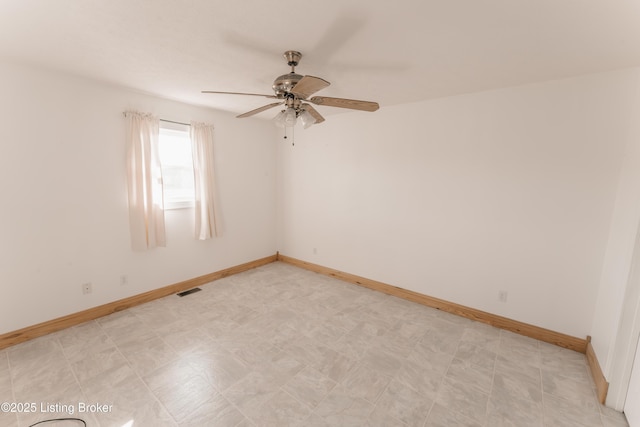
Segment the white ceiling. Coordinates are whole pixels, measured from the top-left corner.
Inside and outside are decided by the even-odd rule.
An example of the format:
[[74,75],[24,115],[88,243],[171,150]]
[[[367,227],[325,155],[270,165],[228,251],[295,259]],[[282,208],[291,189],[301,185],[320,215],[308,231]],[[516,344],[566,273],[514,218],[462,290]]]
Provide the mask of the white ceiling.
[[[61,70],[177,100],[240,113],[270,102],[256,97],[201,94],[201,89],[271,94],[271,84],[276,76],[290,72],[282,55],[285,50],[299,50],[304,54],[296,72],[322,77],[332,83],[321,95],[377,101],[383,106],[640,65],[640,0],[342,0],[310,1],[270,0],[0,0],[0,57]],[[324,116],[336,112],[336,108],[318,107]],[[266,112],[256,116],[270,118],[274,114]]]

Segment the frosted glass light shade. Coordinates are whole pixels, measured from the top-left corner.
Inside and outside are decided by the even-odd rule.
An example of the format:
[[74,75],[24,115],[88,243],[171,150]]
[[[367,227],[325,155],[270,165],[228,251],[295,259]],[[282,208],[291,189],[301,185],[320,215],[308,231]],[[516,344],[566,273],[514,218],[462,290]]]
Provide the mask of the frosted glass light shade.
[[316,123],[316,119],[307,111],[304,111],[299,117],[305,129]]
[[273,119],[274,124],[278,127],[280,128],[284,128],[285,126],[285,120],[286,112],[287,111],[283,110],[281,112],[276,115]]
[[296,113],[295,109],[291,108],[287,108],[285,112],[284,121],[285,126],[287,127],[291,127],[295,126],[296,122]]

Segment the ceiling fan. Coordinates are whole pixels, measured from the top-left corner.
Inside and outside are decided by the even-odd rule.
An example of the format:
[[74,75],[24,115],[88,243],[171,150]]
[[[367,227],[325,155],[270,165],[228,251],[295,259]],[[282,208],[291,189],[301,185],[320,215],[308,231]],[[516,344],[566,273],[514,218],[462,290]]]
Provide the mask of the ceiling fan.
[[305,128],[326,121],[310,103],[317,105],[337,107],[372,112],[378,110],[379,106],[376,102],[365,101],[350,99],[319,96],[310,96],[331,84],[327,81],[321,78],[307,75],[303,76],[295,73],[295,68],[298,64],[302,56],[301,52],[289,50],[284,53],[284,57],[291,68],[291,72],[277,77],[272,85],[275,95],[234,92],[202,91],[202,93],[225,94],[256,96],[281,100],[236,116],[240,118],[249,117],[274,107],[283,105],[284,109],[274,118],[274,122],[281,127],[293,127],[299,117]]

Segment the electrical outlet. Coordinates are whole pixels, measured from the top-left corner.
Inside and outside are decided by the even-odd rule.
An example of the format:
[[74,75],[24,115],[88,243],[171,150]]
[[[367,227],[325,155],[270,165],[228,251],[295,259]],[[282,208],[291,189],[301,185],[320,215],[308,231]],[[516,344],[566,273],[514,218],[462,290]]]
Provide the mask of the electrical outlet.
[[128,279],[127,275],[124,275],[124,274],[120,276],[120,285],[123,286],[128,284]]
[[498,294],[498,298],[500,302],[502,302],[506,303],[508,298],[508,292],[503,290],[500,290]]
[[82,293],[85,294],[91,294],[92,292],[92,284],[90,283],[86,283],[82,285]]
[[314,247],[313,250],[313,254],[316,255],[317,253],[317,248]]

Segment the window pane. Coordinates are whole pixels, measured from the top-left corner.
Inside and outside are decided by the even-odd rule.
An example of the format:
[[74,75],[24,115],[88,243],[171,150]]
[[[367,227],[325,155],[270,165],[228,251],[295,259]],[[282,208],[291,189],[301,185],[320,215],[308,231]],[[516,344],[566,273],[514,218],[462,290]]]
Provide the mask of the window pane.
[[165,205],[168,208],[175,208],[177,203],[184,207],[184,202],[191,202],[193,205],[194,195],[194,186],[193,167],[191,149],[191,145],[188,132],[161,128],[159,140],[159,152],[162,168]]

